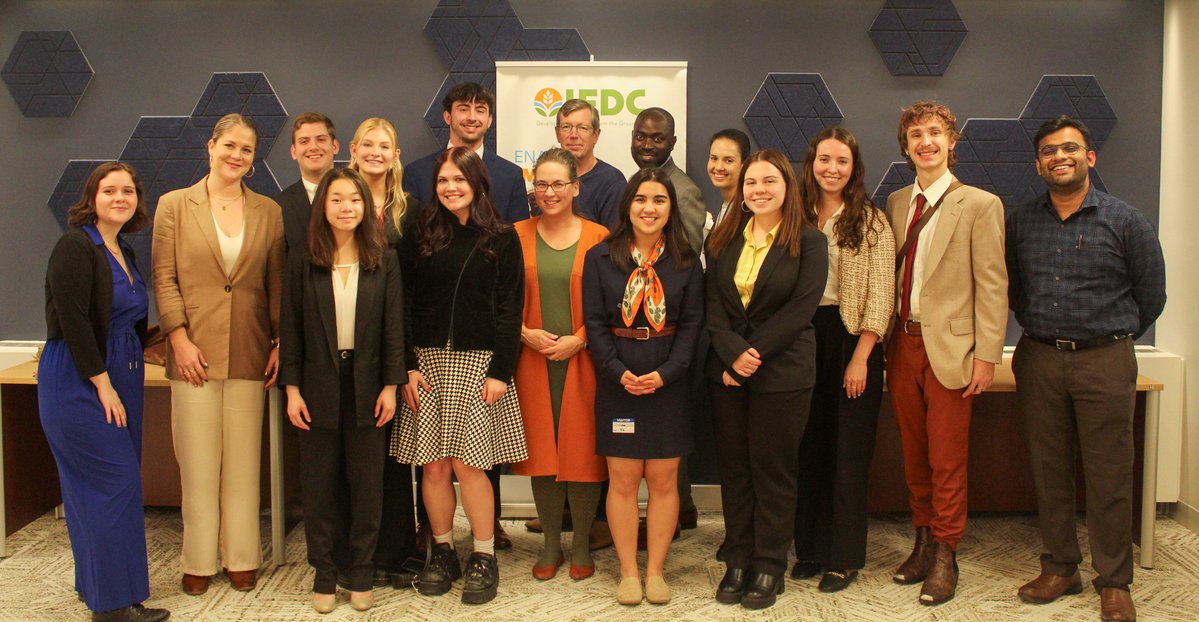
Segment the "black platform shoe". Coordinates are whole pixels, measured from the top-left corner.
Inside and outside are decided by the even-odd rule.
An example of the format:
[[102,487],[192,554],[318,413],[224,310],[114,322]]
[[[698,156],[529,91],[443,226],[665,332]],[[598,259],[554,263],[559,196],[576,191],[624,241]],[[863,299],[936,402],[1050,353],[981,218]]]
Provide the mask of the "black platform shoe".
[[430,596],[438,596],[449,592],[452,582],[461,577],[461,569],[456,551],[449,544],[439,543],[434,545],[430,562],[419,574],[415,585],[418,592],[423,595]]
[[741,600],[742,607],[749,609],[764,609],[774,605],[778,595],[783,593],[785,585],[782,575],[776,576],[759,573],[754,575],[745,586]]
[[747,571],[741,568],[728,568],[718,587],[715,597],[716,601],[723,604],[737,604],[741,601],[746,581]]

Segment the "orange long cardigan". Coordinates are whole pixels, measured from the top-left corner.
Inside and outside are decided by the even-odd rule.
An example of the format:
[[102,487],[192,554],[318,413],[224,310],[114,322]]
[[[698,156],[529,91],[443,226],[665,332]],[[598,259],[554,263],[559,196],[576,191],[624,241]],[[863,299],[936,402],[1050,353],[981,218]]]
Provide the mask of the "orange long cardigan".
[[[515,379],[529,453],[528,460],[512,465],[512,471],[518,475],[539,476],[556,475],[558,481],[596,482],[608,479],[604,457],[596,455],[594,405],[596,387],[594,363],[588,350],[582,350],[570,360],[562,396],[558,435],[555,440],[546,358],[528,345],[522,345],[516,368]],[[526,284],[523,323],[528,328],[543,328],[536,257],[536,228],[540,218],[535,217],[515,224],[524,255]],[[608,231],[603,226],[584,220],[570,277],[571,324],[574,336],[586,341],[582,300],[582,272],[586,251],[606,238]]]

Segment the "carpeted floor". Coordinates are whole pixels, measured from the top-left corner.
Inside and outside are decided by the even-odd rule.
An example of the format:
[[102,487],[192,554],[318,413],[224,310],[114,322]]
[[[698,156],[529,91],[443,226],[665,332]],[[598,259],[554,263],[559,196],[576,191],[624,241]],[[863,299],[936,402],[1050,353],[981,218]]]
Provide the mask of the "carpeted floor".
[[[265,567],[255,592],[233,592],[223,578],[216,579],[206,595],[190,598],[179,591],[178,557],[181,521],[178,511],[150,509],[147,516],[152,599],[147,604],[171,609],[174,620],[236,621],[355,620],[509,620],[517,622],[544,620],[975,620],[989,622],[1008,620],[1098,620],[1098,599],[1092,590],[1041,607],[1021,603],[1015,590],[1038,571],[1039,535],[1032,516],[973,516],[960,549],[961,578],[956,599],[933,609],[917,604],[919,586],[898,586],[889,576],[910,550],[911,529],[905,517],[880,516],[871,520],[867,566],[850,589],[829,596],[816,591],[816,581],[787,581],[786,590],[775,607],[759,613],[715,603],[712,594],[725,569],[712,555],[724,534],[719,514],[702,515],[698,530],[688,531],[672,546],[666,569],[675,597],[668,606],[621,607],[613,598],[618,563],[613,549],[596,552],[597,575],[575,583],[563,571],[553,580],[539,583],[530,574],[542,537],[525,531],[521,521],[504,521],[515,543],[513,550],[499,553],[502,582],[498,599],[482,607],[463,606],[459,601],[460,583],[446,596],[427,599],[410,590],[376,589],[376,607],[368,613],[353,612],[343,594],[337,611],[323,617],[309,608],[311,572],[305,561],[303,526],[292,531],[287,540],[287,565]],[[73,592],[73,567],[64,523],[48,514],[9,538],[10,557],[0,560],[0,621],[54,621],[91,619]],[[1157,566],[1151,570],[1137,568],[1133,594],[1140,620],[1199,620],[1199,536],[1169,519],[1158,521]],[[460,550],[470,547],[465,521],[459,513],[457,531]],[[1094,576],[1089,567],[1084,569],[1084,582]]]

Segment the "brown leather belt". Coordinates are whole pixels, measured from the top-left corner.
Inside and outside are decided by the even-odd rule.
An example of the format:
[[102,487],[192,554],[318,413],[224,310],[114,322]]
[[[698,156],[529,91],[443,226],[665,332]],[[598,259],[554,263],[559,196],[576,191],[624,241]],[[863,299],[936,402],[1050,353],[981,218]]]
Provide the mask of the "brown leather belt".
[[913,336],[922,336],[922,328],[920,322],[908,320],[901,324],[902,329],[905,334]]
[[611,328],[611,333],[618,337],[640,340],[646,340],[673,335],[677,332],[677,327],[673,325],[665,326],[659,331],[655,331],[649,327],[617,328]]

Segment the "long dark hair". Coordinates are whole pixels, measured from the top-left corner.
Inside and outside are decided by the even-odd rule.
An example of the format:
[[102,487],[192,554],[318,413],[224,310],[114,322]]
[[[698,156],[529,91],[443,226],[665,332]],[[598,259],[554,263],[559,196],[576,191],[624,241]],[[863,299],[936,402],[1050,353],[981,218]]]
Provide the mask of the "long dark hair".
[[490,184],[487,172],[481,159],[473,150],[465,147],[453,147],[442,152],[438,157],[433,169],[433,181],[434,195],[421,206],[414,224],[419,258],[427,258],[450,245],[457,219],[450,211],[442,206],[436,194],[437,179],[444,164],[451,163],[461,171],[474,195],[465,226],[480,232],[477,246],[488,258],[493,259],[498,255],[495,249],[499,236],[512,228],[501,221],[489,197]]
[[68,224],[74,226],[94,223],[97,219],[95,201],[101,180],[109,174],[116,171],[124,171],[130,175],[136,191],[137,203],[134,215],[121,229],[121,233],[130,233],[142,230],[151,223],[146,203],[146,197],[138,173],[130,164],[118,161],[104,162],[94,168],[86,180],[83,191],[78,201],[69,208],[67,215]]
[[630,271],[634,266],[630,249],[634,236],[630,220],[631,205],[641,185],[647,182],[657,182],[665,187],[670,203],[670,209],[663,232],[669,253],[677,270],[687,269],[696,256],[686,237],[682,224],[676,192],[667,172],[660,167],[648,167],[639,170],[630,178],[619,203],[619,222],[605,240],[609,247],[610,255],[615,265],[622,271]]
[[[785,194],[781,208],[782,218],[774,243],[786,248],[789,255],[794,258],[799,255],[803,228],[815,228],[815,222],[801,206],[799,188],[794,169],[785,155],[776,149],[764,149],[753,153],[742,165],[735,194],[729,209],[740,208],[744,205],[744,186],[746,174],[751,164],[759,161],[768,163],[778,170],[783,177]],[[708,256],[717,258],[730,243],[741,231],[744,225],[743,218],[728,217],[723,219],[709,236],[706,247]]]
[[344,179],[353,183],[363,200],[364,216],[354,232],[354,238],[358,248],[359,264],[364,271],[370,271],[379,267],[382,263],[384,243],[373,204],[373,200],[368,185],[357,171],[347,168],[334,168],[327,172],[322,178],[315,193],[310,214],[307,240],[309,260],[314,264],[332,270],[335,253],[335,243],[331,227],[326,216],[326,204],[329,187],[334,181]]
[[843,192],[844,207],[833,228],[835,241],[839,247],[858,251],[863,240],[862,225],[868,223],[867,228],[872,238],[866,242],[871,246],[877,243],[876,220],[881,217],[878,211],[872,208],[864,187],[864,165],[857,140],[850,131],[841,127],[829,127],[823,129],[812,139],[807,148],[800,175],[800,191],[804,210],[809,219],[818,223],[816,210],[822,191],[815,177],[813,168],[818,145],[825,140],[831,139],[842,143],[850,149],[852,160],[852,172]]

